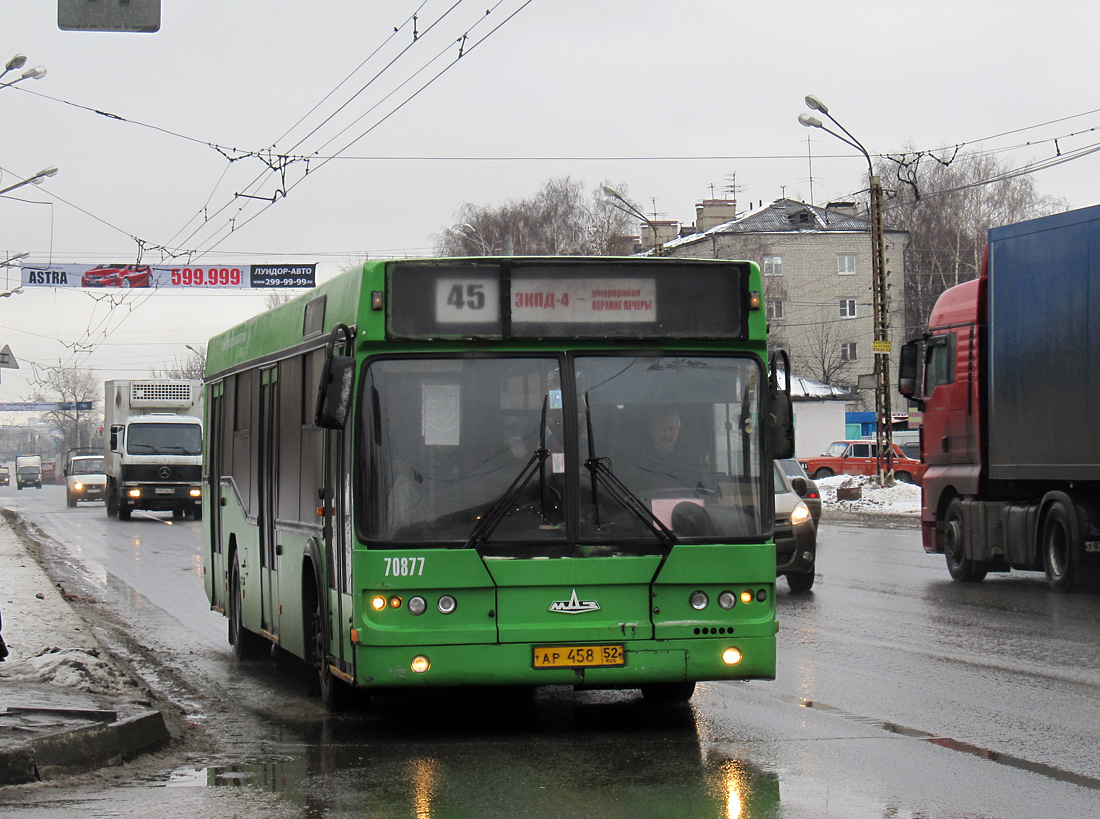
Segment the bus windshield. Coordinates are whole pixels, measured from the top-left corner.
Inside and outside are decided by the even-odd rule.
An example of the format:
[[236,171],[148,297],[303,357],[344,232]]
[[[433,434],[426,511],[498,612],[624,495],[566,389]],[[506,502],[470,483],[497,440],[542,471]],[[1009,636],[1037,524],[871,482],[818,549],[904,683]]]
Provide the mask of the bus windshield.
[[758,440],[760,365],[755,357],[719,355],[627,355],[571,354],[521,357],[514,354],[471,358],[388,358],[367,362],[362,380],[359,525],[367,540],[378,543],[511,548],[522,555],[524,545],[599,543],[627,546],[626,551],[658,552],[677,542],[727,542],[759,536],[766,531]]

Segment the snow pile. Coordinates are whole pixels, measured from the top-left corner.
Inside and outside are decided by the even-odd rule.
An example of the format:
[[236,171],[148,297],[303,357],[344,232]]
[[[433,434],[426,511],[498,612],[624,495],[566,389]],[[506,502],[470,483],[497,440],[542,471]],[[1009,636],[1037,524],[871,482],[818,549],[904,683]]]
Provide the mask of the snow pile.
[[[875,476],[838,475],[829,478],[819,479],[816,483],[821,493],[824,508],[829,511],[883,515],[920,515],[921,492],[920,487],[912,484],[897,482],[894,487],[884,488],[879,486]],[[837,500],[837,488],[859,488],[860,498],[852,500]]]
[[9,665],[3,669],[2,677],[13,680],[45,682],[80,690],[90,694],[115,695],[133,693],[137,684],[131,677],[121,671],[97,649],[69,649],[49,648],[34,656]]

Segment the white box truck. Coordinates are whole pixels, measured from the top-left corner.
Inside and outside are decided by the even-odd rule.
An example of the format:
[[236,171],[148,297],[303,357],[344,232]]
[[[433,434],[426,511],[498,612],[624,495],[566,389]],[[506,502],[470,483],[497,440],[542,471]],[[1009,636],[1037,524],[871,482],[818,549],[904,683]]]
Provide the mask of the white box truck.
[[133,509],[171,511],[176,520],[190,514],[197,520],[201,518],[202,425],[202,383],[197,380],[114,380],[105,382],[104,425],[108,433],[103,467],[107,477],[106,505],[107,515],[129,521]]
[[25,487],[34,486],[41,489],[42,485],[42,458],[38,455],[31,455],[27,456],[17,456],[16,461],[16,479],[17,489],[20,490]]

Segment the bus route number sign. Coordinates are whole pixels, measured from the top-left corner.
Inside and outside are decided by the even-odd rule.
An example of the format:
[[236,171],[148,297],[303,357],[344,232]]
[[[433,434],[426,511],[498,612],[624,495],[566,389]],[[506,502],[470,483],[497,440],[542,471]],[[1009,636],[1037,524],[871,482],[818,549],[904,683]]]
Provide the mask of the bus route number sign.
[[441,278],[436,280],[435,307],[436,321],[441,324],[497,323],[500,317],[500,298],[499,279],[495,277],[488,278]]

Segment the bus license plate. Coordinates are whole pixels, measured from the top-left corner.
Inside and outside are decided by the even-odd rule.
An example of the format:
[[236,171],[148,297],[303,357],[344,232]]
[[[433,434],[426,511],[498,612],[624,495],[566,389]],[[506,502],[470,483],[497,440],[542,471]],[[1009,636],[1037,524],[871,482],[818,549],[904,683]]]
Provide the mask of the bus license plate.
[[537,669],[552,668],[605,667],[620,667],[625,665],[625,653],[622,645],[612,644],[611,645],[563,646],[553,646],[533,647],[533,666]]

